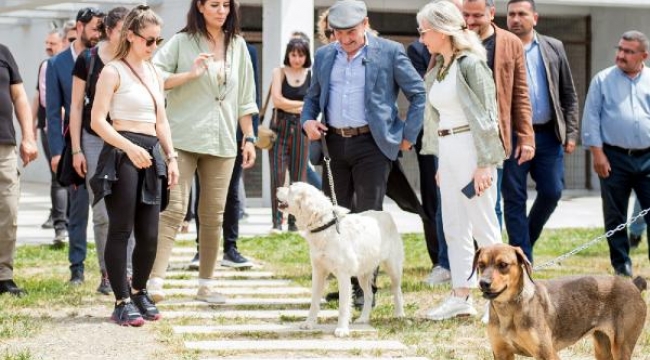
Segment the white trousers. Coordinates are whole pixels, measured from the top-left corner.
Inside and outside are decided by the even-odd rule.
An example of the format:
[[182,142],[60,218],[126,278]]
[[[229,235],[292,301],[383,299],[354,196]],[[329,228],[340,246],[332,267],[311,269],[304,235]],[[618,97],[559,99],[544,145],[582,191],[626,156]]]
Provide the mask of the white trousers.
[[498,220],[495,212],[497,175],[496,167],[491,167],[492,179],[492,185],[479,196],[468,199],[460,190],[471,182],[477,166],[477,155],[471,131],[439,138],[440,149],[439,154],[439,172],[441,195],[442,221],[448,249],[452,282],[452,288],[467,288],[476,287],[476,275],[468,279],[472,271],[472,264],[475,251],[474,246],[474,240],[478,242],[479,247],[502,242]]

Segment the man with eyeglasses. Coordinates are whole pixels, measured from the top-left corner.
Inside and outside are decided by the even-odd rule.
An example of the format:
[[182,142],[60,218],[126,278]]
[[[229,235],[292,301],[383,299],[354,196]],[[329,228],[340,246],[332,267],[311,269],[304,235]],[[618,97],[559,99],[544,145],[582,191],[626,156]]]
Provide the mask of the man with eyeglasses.
[[[578,102],[570,67],[562,42],[556,39],[537,33],[534,28],[537,24],[538,16],[534,0],[510,0],[507,4],[507,25],[509,30],[519,37],[524,45],[528,86],[533,112],[533,126],[536,148],[535,157],[522,165],[512,161],[503,167],[507,174],[503,181],[502,190],[508,199],[505,205],[505,220],[508,231],[510,244],[521,248],[532,263],[533,259],[533,248],[545,225],[557,206],[564,187],[564,153],[570,154],[574,151],[579,134]],[[537,195],[529,212],[526,216],[527,190],[527,179],[529,174],[534,181]]]
[[[600,181],[605,227],[608,232],[614,231],[617,226],[626,223],[629,197],[633,189],[643,209],[650,208],[650,101],[650,70],[646,68],[644,63],[648,57],[649,41],[647,35],[635,30],[624,32],[615,49],[615,65],[599,72],[591,81],[584,108],[582,134],[583,145],[589,147],[593,160],[594,169]],[[617,275],[632,277],[632,266],[629,254],[630,246],[626,231],[616,231],[607,238],[610,252],[610,261]],[[650,221],[650,216],[646,215],[646,222]]]
[[[69,121],[69,110],[71,98],[72,78],[73,67],[77,57],[84,50],[97,44],[100,37],[99,26],[104,16],[99,10],[92,8],[79,9],[76,19],[76,25],[77,39],[65,50],[48,60],[46,79],[46,112],[49,147],[51,155],[50,163],[52,171],[56,172],[64,145]],[[69,221],[68,226],[69,248],[68,254],[71,273],[70,284],[75,286],[81,284],[84,280],[84,262],[86,257],[87,243],[86,231],[88,222],[89,204],[88,193],[84,184],[69,186]],[[55,242],[62,240],[55,238]]]

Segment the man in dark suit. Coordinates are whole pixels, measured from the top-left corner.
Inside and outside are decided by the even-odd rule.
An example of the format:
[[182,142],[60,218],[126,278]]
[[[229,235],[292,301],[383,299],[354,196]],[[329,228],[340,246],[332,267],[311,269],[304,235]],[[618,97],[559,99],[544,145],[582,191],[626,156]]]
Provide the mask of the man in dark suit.
[[[357,212],[382,209],[388,178],[392,165],[400,150],[409,150],[414,143],[421,128],[425,98],[423,81],[413,67],[400,44],[377,37],[366,31],[368,22],[366,4],[361,0],[339,0],[330,9],[328,18],[329,24],[334,30],[337,41],[322,47],[316,52],[311,85],[305,100],[301,117],[303,130],[311,140],[318,140],[324,132],[330,153],[335,195],[340,205]],[[401,89],[410,103],[405,122],[399,118],[396,104],[397,96]],[[355,293],[355,306],[363,305],[363,293],[357,283],[353,282]],[[329,193],[329,180],[323,176],[323,188]],[[315,120],[322,113],[323,122]]]
[[[72,72],[77,56],[86,49],[96,45],[99,40],[100,32],[98,28],[104,16],[99,10],[92,8],[85,8],[78,11],[76,22],[77,38],[68,48],[48,60],[46,79],[46,114],[52,171],[56,171],[63,149],[69,121],[69,109],[71,100]],[[71,272],[70,285],[80,285],[84,280],[84,262],[86,257],[87,243],[86,232],[87,228],[89,205],[88,193],[84,184],[77,186],[72,186],[68,189],[70,195],[68,233],[70,244],[68,254]]]
[[[504,177],[502,187],[505,201],[504,208],[506,227],[508,232],[510,244],[521,247],[531,261],[533,261],[533,247],[547,221],[555,209],[560,199],[564,184],[564,153],[570,154],[574,151],[579,133],[578,103],[571,72],[563,45],[559,40],[537,33],[534,29],[538,19],[534,0],[510,0],[507,5],[507,24],[510,31],[519,37],[524,44],[529,94],[533,112],[533,125],[536,146],[535,157],[526,163],[504,162]],[[537,196],[527,217],[526,215],[527,187],[526,181],[529,173],[536,184]]]

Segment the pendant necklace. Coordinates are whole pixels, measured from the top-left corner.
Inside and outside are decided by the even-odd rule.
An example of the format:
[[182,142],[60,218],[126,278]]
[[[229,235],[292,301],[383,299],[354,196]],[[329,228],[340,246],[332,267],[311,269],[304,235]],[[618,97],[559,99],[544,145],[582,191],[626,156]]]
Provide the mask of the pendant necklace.
[[446,77],[449,72],[449,69],[452,65],[455,60],[456,56],[455,52],[449,62],[445,67],[444,62],[439,69],[436,75],[436,79],[438,82],[442,82]]

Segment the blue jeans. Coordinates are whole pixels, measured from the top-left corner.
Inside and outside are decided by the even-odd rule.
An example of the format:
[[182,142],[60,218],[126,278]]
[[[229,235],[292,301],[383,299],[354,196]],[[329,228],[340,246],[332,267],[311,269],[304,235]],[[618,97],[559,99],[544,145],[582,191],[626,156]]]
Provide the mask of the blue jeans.
[[307,179],[308,183],[317,188],[322,191],[322,182],[321,175],[317,172],[312,164],[307,164]]
[[[517,160],[512,157],[504,162],[504,173],[502,185],[502,190],[504,201],[504,211],[506,228],[511,245],[521,247],[529,260],[533,262],[533,247],[540,235],[544,226],[557,206],[560,199],[564,185],[563,177],[564,173],[563,165],[564,151],[553,130],[544,130],[535,132],[535,140],[536,144],[535,155],[533,159],[520,165]],[[527,177],[529,173],[535,182],[537,195],[529,214],[526,217],[527,185]],[[512,146],[517,146],[514,138]]]
[[68,256],[70,264],[70,271],[84,271],[84,262],[86,258],[87,250],[87,230],[89,211],[89,195],[85,184],[78,186],[72,186],[68,187],[70,198],[69,204],[70,208],[68,228],[69,244]]
[[[610,175],[606,178],[600,178],[602,204],[606,231],[614,230],[618,225],[627,222],[627,212],[631,190],[635,192],[642,208],[650,208],[650,153],[639,155],[631,155],[604,145],[603,150],[609,161],[611,168]],[[618,231],[607,238],[610,251],[610,260],[614,269],[619,272],[626,265],[631,265],[629,254],[630,247],[626,231]],[[650,215],[645,215],[646,222],[650,221]]]

